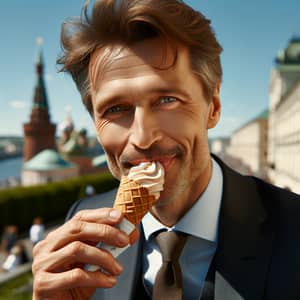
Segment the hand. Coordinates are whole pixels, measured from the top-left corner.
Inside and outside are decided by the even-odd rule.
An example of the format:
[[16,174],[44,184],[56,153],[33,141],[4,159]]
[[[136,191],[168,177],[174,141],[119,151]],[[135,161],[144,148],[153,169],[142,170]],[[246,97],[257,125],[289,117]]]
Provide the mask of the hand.
[[[66,300],[83,299],[90,299],[94,293],[96,288],[108,288],[113,287],[116,283],[117,277],[122,271],[122,267],[110,253],[104,250],[96,248],[95,245],[100,241],[104,243],[118,247],[123,247],[136,241],[138,237],[137,229],[129,236],[115,227],[122,219],[122,214],[117,210],[110,208],[100,208],[102,209],[85,210],[78,212],[73,218],[57,229],[49,233],[47,237],[36,245],[33,250],[33,264],[32,268],[34,277],[33,294],[33,300],[43,299],[52,300],[62,299]],[[83,269],[86,264],[97,265],[104,271],[89,272]]]

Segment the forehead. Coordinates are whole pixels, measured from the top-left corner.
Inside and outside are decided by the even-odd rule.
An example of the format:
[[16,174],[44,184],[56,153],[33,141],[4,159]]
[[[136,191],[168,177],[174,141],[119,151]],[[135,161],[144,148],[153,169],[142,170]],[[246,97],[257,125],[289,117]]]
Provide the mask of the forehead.
[[97,91],[102,82],[118,79],[121,75],[122,78],[129,78],[133,76],[138,72],[140,74],[155,70],[166,70],[173,67],[177,62],[177,52],[180,51],[178,48],[162,41],[157,38],[142,41],[131,46],[126,46],[118,44],[104,47],[97,50],[92,54],[89,67],[89,77],[92,87]]

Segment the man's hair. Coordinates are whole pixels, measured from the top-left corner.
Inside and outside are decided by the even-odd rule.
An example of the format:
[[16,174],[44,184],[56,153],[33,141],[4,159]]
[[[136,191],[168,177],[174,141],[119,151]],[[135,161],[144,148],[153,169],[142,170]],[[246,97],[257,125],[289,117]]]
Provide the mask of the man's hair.
[[220,55],[222,48],[218,42],[207,18],[187,5],[183,1],[177,0],[96,0],[89,14],[90,1],[86,1],[80,18],[74,18],[62,24],[61,41],[63,52],[56,62],[62,66],[61,70],[71,74],[81,94],[84,103],[89,112],[93,112],[91,101],[90,83],[88,73],[89,64],[91,56],[96,49],[113,45],[117,43],[125,46],[129,46],[137,42],[154,37],[160,37],[174,47],[176,43],[188,47],[193,72],[199,77],[203,85],[205,95],[209,100],[212,96],[217,83],[221,81],[222,71],[220,60]]

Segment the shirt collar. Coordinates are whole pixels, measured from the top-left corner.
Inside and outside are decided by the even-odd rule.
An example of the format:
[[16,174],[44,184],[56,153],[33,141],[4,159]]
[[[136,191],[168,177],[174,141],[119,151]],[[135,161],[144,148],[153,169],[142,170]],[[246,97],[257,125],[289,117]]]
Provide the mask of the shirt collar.
[[188,234],[214,242],[218,241],[217,240],[218,226],[219,214],[221,202],[223,183],[223,175],[220,167],[212,157],[212,175],[210,180],[208,186],[188,212],[180,219],[180,221],[171,228],[166,227],[149,213],[146,214],[142,221],[146,241],[148,240],[152,233],[165,228],[168,230],[172,229],[178,231],[184,232]]

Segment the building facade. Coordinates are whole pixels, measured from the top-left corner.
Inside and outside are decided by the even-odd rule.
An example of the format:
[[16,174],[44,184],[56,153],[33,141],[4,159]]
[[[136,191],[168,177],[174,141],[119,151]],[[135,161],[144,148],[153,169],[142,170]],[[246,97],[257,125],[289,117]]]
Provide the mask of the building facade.
[[292,38],[285,49],[278,54],[275,61],[275,66],[271,73],[270,88],[270,106],[269,129],[269,137],[268,174],[270,179],[274,184],[291,190],[300,194],[300,101],[300,38]]
[[226,159],[227,155],[227,150],[229,146],[230,142],[230,138],[226,137],[218,137],[209,140],[210,152],[216,155],[222,159]]
[[264,179],[268,179],[267,176],[267,172],[268,134],[268,110],[265,110],[259,115],[255,118],[247,123],[243,126],[234,131],[230,139],[230,144],[228,149],[228,153],[230,157],[236,160],[236,165],[239,161],[240,167],[241,165],[245,173],[257,176]]

